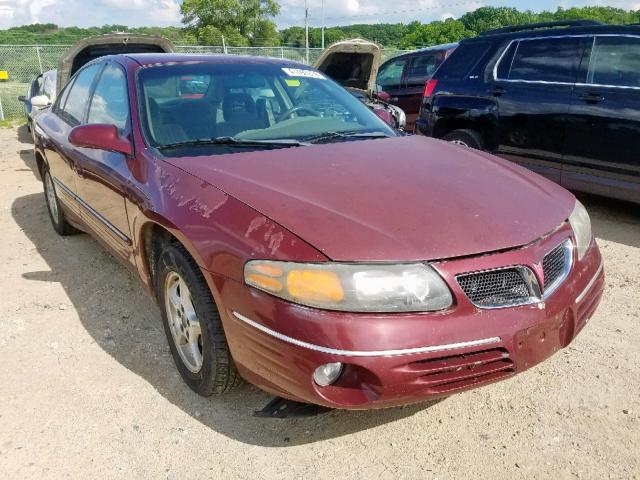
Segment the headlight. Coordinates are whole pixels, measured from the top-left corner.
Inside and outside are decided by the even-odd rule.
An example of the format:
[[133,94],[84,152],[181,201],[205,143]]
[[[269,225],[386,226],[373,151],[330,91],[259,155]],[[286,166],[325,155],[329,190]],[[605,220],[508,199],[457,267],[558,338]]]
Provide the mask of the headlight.
[[411,312],[443,310],[452,305],[452,297],[450,291],[444,281],[432,267],[424,264],[375,265],[330,263],[318,264],[310,264],[274,261],[250,261],[245,265],[244,277],[247,284],[294,303],[323,309],[356,312]]
[[576,244],[578,259],[582,259],[585,255],[592,241],[592,234],[590,218],[588,213],[584,206],[580,202],[576,200],[576,204],[573,211],[569,217],[569,221],[574,233]]

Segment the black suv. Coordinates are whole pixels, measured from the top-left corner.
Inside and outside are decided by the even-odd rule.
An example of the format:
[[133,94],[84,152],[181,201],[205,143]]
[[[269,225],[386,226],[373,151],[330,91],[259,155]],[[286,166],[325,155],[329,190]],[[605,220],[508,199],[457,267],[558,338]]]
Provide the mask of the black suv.
[[578,21],[520,26],[493,30],[473,39],[464,40],[426,85],[420,113],[415,129],[419,133],[486,150],[523,165],[569,188],[640,203],[640,26],[608,26],[589,21]]

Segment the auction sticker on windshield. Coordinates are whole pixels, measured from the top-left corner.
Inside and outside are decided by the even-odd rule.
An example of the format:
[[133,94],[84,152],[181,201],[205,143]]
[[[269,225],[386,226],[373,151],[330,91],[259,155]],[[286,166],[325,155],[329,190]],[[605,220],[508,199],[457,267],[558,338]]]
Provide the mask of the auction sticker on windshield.
[[292,68],[281,68],[288,75],[294,77],[298,77],[313,78],[325,80],[327,78],[319,72],[311,70]]

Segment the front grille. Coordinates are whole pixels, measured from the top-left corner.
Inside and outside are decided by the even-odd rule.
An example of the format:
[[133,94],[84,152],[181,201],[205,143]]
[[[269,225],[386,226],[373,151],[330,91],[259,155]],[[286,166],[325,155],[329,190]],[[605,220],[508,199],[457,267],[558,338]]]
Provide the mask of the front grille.
[[513,306],[528,303],[533,295],[525,278],[523,268],[507,268],[499,270],[465,274],[457,277],[458,284],[473,304],[482,308],[497,308],[507,306]]
[[550,289],[558,285],[567,274],[570,267],[570,259],[571,252],[570,248],[571,244],[567,241],[559,245],[546,255],[543,260],[543,270],[545,291],[548,295]]

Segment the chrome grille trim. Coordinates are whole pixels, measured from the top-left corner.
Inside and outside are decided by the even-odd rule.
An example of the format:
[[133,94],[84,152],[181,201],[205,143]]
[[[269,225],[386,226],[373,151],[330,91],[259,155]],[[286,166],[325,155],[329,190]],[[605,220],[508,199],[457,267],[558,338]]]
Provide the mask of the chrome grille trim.
[[[564,281],[568,276],[573,265],[573,244],[571,240],[567,239],[559,245],[546,254],[543,261],[544,287],[544,299],[548,298]],[[551,283],[546,282],[549,274],[552,279]],[[562,257],[558,256],[562,252]]]
[[[541,302],[542,296],[542,292],[537,278],[533,271],[528,267],[519,265],[461,274],[456,276],[456,281],[472,304],[481,309],[497,309],[528,305]],[[474,292],[469,290],[471,286],[466,280],[473,281],[474,278],[477,282],[488,281],[500,281],[499,277],[495,280],[488,278],[502,272],[512,272],[519,277],[514,279],[523,282],[520,284],[514,284],[511,288],[521,288],[522,294],[513,298],[507,298],[503,301],[494,301],[480,302],[478,297],[474,299]],[[506,285],[503,285],[503,290],[486,291],[487,298],[505,296],[510,293]]]

